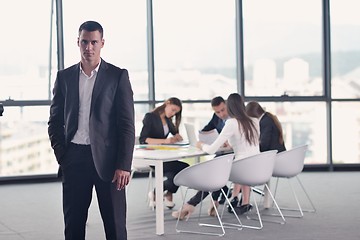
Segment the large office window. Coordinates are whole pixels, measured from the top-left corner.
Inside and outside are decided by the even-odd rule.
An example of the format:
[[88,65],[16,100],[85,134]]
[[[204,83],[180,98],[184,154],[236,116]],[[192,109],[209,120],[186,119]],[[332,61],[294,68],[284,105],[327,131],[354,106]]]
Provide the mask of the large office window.
[[322,1],[318,0],[293,1],[283,0],[273,0],[269,1],[257,0],[243,0],[243,16],[245,79],[245,94],[249,96],[279,96],[283,95],[296,96],[316,96],[323,95],[322,63],[321,54],[322,45],[321,44],[322,31],[321,24],[321,5]]
[[360,17],[357,10],[359,9],[360,5],[359,1],[355,0],[332,0],[330,5],[331,17],[331,61],[332,79],[331,83],[332,89],[332,98],[340,100],[332,103],[332,118],[333,122],[332,133],[333,163],[360,163],[360,147],[359,143],[360,137],[360,125],[359,102],[347,101],[352,98],[358,100],[360,96]]
[[[264,1],[258,0],[243,0],[243,7],[244,77],[244,91],[246,97],[276,97],[283,96],[296,97],[300,96],[311,97],[325,96],[322,72],[322,1],[318,0],[295,1],[279,0]],[[305,162],[309,164],[327,164],[327,160],[326,123],[326,102],[292,102],[261,103],[270,111],[277,115],[283,125],[284,130],[285,144],[288,149],[307,143],[309,147]]]
[[282,125],[284,136],[285,145],[287,149],[306,144],[310,145],[309,146],[305,161],[306,164],[327,164],[327,154],[326,156],[327,149],[326,140],[327,142],[326,135],[326,107],[324,102],[260,102],[261,106],[267,111],[277,116]]
[[[88,20],[98,20],[104,27],[105,46],[102,51],[103,59],[128,70],[134,93],[135,104],[136,134],[140,134],[143,117],[156,102],[160,104],[169,97],[175,96],[183,100],[183,121],[179,132],[186,138],[183,122],[191,122],[198,131],[208,122],[213,113],[209,102],[211,98],[219,95],[225,98],[243,86],[246,99],[258,100],[269,111],[277,115],[284,129],[285,144],[288,149],[303,144],[309,144],[305,164],[360,164],[360,117],[358,113],[360,90],[359,72],[360,52],[360,18],[356,11],[359,6],[358,0],[268,0],[207,0],[127,1],[105,0],[100,4],[94,0],[62,0],[63,25],[64,57],[65,68],[80,61],[80,54],[77,44],[78,28],[81,23]],[[0,100],[5,106],[4,116],[0,118],[0,177],[49,174],[55,174],[58,168],[47,134],[47,122],[49,114],[49,102],[57,68],[57,46],[55,6],[56,0],[40,1],[16,0],[9,1],[0,8],[3,36],[0,41],[3,47],[0,63]],[[330,3],[330,40],[324,34],[322,20],[323,3]],[[322,51],[322,42],[331,42],[331,65],[322,66],[329,63]],[[324,91],[324,78],[322,71],[331,68],[330,91]],[[244,78],[237,79],[237,72],[244,68]],[[238,59],[244,59],[244,66],[236,66]],[[242,24],[242,31],[237,32],[236,23]],[[237,3],[241,4],[242,12],[236,10]],[[152,3],[152,15],[148,15],[150,7]],[[276,98],[286,94],[290,98]],[[237,12],[241,20],[236,21]],[[235,42],[240,38],[242,45]],[[147,20],[152,16],[152,24]],[[329,112],[331,119],[327,119]]]
[[333,123],[332,138],[333,156],[333,161],[335,164],[340,163],[344,164],[345,163],[360,164],[360,111],[357,109],[360,109],[360,102],[334,102],[333,105],[332,117]]
[[360,98],[360,17],[358,10],[360,6],[360,2],[356,0],[332,0],[330,5],[331,9],[331,51],[332,60],[331,58],[332,80],[332,98]]
[[63,7],[65,63],[65,68],[80,61],[80,53],[77,44],[78,30],[81,23],[90,20],[98,21],[104,27],[104,34],[105,44],[102,50],[102,56],[104,60],[112,63],[122,68],[128,69],[130,78],[134,92],[134,96],[135,100],[148,100],[148,80],[146,30],[146,1],[125,1],[105,0],[101,2],[94,0],[63,0]]
[[34,2],[25,0],[15,0],[13,1],[7,1],[0,9],[0,18],[2,33],[0,41],[2,48],[0,63],[0,100],[12,99],[13,100],[31,100],[48,99],[49,95],[49,78],[51,78],[49,69],[57,66],[55,61],[51,66],[50,57],[56,58],[55,51],[51,51],[51,46],[56,38],[51,38],[51,23],[50,19],[52,18],[51,1],[42,1],[34,7]]
[[237,91],[236,83],[235,32],[235,1],[211,0],[169,0],[167,1],[153,0],[154,30],[155,85],[155,97],[159,100],[165,99],[171,96],[175,96],[183,100],[192,99],[190,100],[210,99],[217,95],[221,95],[226,97],[231,93]]
[[[69,0],[63,0],[64,30],[65,68],[80,61],[80,53],[77,45],[78,31],[79,26],[84,22],[90,20],[98,21],[103,26],[105,43],[104,47],[101,54],[103,59],[122,68],[127,68],[134,93],[134,100],[138,101],[149,100],[147,56],[147,20],[146,1],[125,1],[105,0],[100,4],[95,0],[79,0],[75,1]],[[149,109],[149,104],[138,104],[135,106],[136,134],[139,134],[142,124],[142,119],[144,115]]]
[[[56,173],[57,165],[51,150],[47,133],[47,122],[49,111],[49,106],[31,106],[35,100],[41,100],[45,102],[51,98],[51,81],[57,66],[56,50],[55,19],[53,12],[53,1],[36,1],[17,0],[6,2],[0,9],[0,21],[2,25],[2,35],[0,42],[2,49],[0,64],[0,100],[15,105],[11,107],[5,107],[5,111],[0,120],[0,176],[2,177]],[[17,101],[25,102],[20,106],[16,106]]]
[[1,135],[0,140],[0,176],[3,177],[11,176],[34,175],[48,174],[57,172],[58,166],[49,142],[46,123],[49,115],[49,106],[44,106],[32,107],[28,106],[26,107],[7,107],[6,112],[0,121],[0,131]]

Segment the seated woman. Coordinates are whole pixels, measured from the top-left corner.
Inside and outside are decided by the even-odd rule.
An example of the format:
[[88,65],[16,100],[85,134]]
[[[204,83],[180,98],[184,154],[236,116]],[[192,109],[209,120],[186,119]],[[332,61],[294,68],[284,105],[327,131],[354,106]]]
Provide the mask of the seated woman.
[[[235,154],[235,160],[240,159],[259,153],[259,123],[258,119],[249,117],[246,113],[243,99],[237,92],[229,95],[226,105],[228,114],[230,118],[226,120],[225,125],[218,137],[211,145],[208,145],[198,141],[197,147],[210,154],[213,154],[227,141],[232,148]],[[237,209],[240,214],[248,211],[253,207],[249,204],[250,192],[250,187],[234,184],[232,195],[232,203],[234,203],[241,190],[243,198],[241,205],[237,207],[237,201],[233,206],[238,208]],[[187,218],[194,210],[195,205],[191,205],[188,201],[182,208],[181,212],[177,211],[172,213],[172,217],[180,217],[180,219]]]
[[[170,144],[183,140],[179,132],[179,126],[181,121],[182,105],[181,101],[178,98],[172,97],[165,101],[162,105],[156,108],[152,111],[145,114],[143,121],[143,127],[140,134],[139,140],[140,144]],[[187,163],[179,161],[163,162],[163,173],[166,178],[164,182],[165,204],[171,210],[175,205],[173,201],[173,193],[177,193],[178,187],[174,184],[173,180],[176,174],[189,165]],[[155,207],[155,190],[149,193],[149,200],[150,207]],[[171,133],[173,137],[167,137]],[[175,122],[173,122],[173,118],[175,115]]]
[[278,150],[279,153],[286,150],[284,143],[282,126],[277,117],[271,113],[266,111],[262,108],[258,102],[253,101],[246,104],[246,110],[247,114],[251,117],[258,118],[260,122],[260,151],[262,152],[272,150]]
[[[245,108],[246,112],[249,117],[256,118],[259,120],[260,130],[260,137],[259,148],[261,152],[272,150],[278,150],[279,153],[286,150],[284,143],[282,127],[277,117],[269,112],[267,112],[262,108],[258,102],[252,101],[247,104]],[[240,202],[238,198],[234,196],[231,205],[235,206],[243,201],[240,198]],[[232,208],[228,208],[229,212]]]

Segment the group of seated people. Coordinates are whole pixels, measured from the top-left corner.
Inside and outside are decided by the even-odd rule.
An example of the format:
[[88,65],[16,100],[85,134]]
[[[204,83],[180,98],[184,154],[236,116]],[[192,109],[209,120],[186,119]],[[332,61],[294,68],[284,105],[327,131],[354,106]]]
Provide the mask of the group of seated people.
[[[220,96],[213,98],[211,102],[211,106],[214,112],[212,117],[208,124],[203,127],[202,131],[209,131],[215,129],[218,131],[219,135],[215,141],[210,145],[200,142],[197,143],[197,147],[210,154],[215,154],[220,147],[225,146],[230,146],[234,153],[234,160],[240,159],[265,151],[272,150],[285,151],[284,139],[281,125],[276,116],[264,110],[258,102],[249,102],[246,106],[242,97],[237,93],[233,93],[228,96],[226,101]],[[140,144],[165,144],[174,143],[182,140],[182,137],[179,133],[179,127],[181,122],[182,108],[182,101],[174,96],[165,101],[162,105],[149,112],[144,116],[142,129],[139,138]],[[165,177],[164,184],[164,198],[165,206],[171,209],[175,206],[173,199],[173,194],[177,192],[178,188],[173,181],[176,174],[190,165],[181,161],[164,162],[163,173]],[[250,187],[244,185],[234,184],[231,194],[230,202],[237,213],[242,214],[252,209],[252,206],[249,202],[250,198]],[[195,206],[201,202],[207,195],[207,193],[199,191],[179,210],[172,213],[172,217],[182,219],[187,218],[194,212]],[[221,190],[212,193],[212,198],[214,199],[216,207],[224,200],[220,198]],[[150,206],[155,206],[155,189],[149,193]],[[212,206],[208,211],[209,216],[215,216],[215,209]],[[229,192],[227,186],[223,187],[224,192]],[[231,207],[229,206],[227,211],[232,212]],[[172,137],[168,137],[170,133]],[[239,196],[241,192],[241,199]]]

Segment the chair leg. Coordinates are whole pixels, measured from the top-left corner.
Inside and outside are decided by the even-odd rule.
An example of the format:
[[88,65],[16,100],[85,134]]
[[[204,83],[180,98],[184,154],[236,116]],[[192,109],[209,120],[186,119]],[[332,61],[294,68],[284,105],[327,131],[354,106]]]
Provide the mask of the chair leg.
[[[271,222],[283,224],[285,223],[285,219],[276,201],[267,184],[264,184],[264,190],[266,189],[272,200],[275,205],[278,212],[279,213],[278,216],[281,216],[282,220],[280,222],[267,219],[266,220],[261,217],[261,215],[267,215],[269,214],[260,213],[259,205],[257,201],[255,196],[251,193],[254,191],[251,191],[250,196],[252,199],[254,203],[256,211],[257,218],[251,218],[249,215],[249,213],[246,213],[246,218],[250,220],[254,220],[258,221],[259,225],[258,226],[254,225],[241,225],[245,228],[248,228],[257,230],[261,230],[263,227],[263,222]],[[261,202],[263,197],[261,196],[259,201]]]
[[152,171],[149,171],[148,180],[147,188],[146,197],[148,203],[148,197],[147,199],[148,194],[147,196],[148,192],[150,192],[152,189]]
[[[304,214],[302,213],[305,212],[316,212],[315,206],[314,205],[305,189],[297,175],[296,178],[301,188],[305,194],[305,195],[312,207],[312,209],[302,209],[300,202],[296,193],[291,182],[291,179],[287,179],[297,205],[297,208],[289,208],[281,207],[280,209],[287,211],[295,211],[299,213],[299,214],[296,215],[292,214],[284,214],[285,217],[291,217],[298,218],[302,218]],[[277,178],[277,182],[276,187],[277,189],[279,178]]]
[[[242,230],[243,225],[241,221],[235,211],[235,210],[231,204],[231,203],[228,197],[227,196],[228,193],[225,194],[224,190],[222,189],[221,188],[221,193],[225,196],[225,200],[232,210],[233,213],[238,222],[237,224],[231,223],[227,223],[223,222],[222,221],[223,216],[226,205],[225,203],[224,205],[221,214],[221,216],[219,213],[212,198],[211,199],[212,203],[215,208],[215,209],[219,222],[222,222],[224,228],[233,228],[238,230]],[[228,192],[231,190],[229,188]],[[217,227],[216,224],[215,227]]]
[[296,176],[296,178],[298,182],[305,194],[308,200],[311,205],[312,209],[302,209],[302,211],[307,212],[316,212],[316,209],[312,201],[304,187],[298,176]]
[[[208,227],[212,227],[221,228],[221,229],[220,233],[207,232],[203,231],[193,231],[182,229],[179,228],[180,217],[180,213],[179,215],[176,224],[176,231],[179,233],[183,233],[200,234],[205,235],[224,236],[225,234],[225,228],[221,219],[218,211],[216,207],[215,203],[211,197],[211,192],[209,192],[210,198],[211,198],[211,202],[214,208],[215,208],[217,219],[219,223],[219,225],[203,223],[200,222],[201,214],[201,205],[200,208],[199,215],[197,221],[198,219],[198,224],[201,228],[201,226]],[[185,195],[183,203],[179,211],[181,212],[182,208],[182,207],[185,203],[186,196],[188,191],[188,187],[185,192]],[[200,204],[202,205],[202,201]],[[229,200],[228,201],[230,204]]]
[[127,185],[125,191],[126,189],[126,195],[128,191],[128,189],[129,187],[133,178],[133,176],[135,172],[135,170],[131,170],[131,173],[129,179],[129,184]]
[[[216,206],[214,201],[211,196],[211,193],[209,193],[211,201],[212,204],[215,210],[216,214],[216,216],[220,225],[217,225],[205,223],[200,223],[199,221],[199,225],[201,226],[210,227],[220,227],[222,231],[222,234],[215,234],[221,236],[222,236],[226,233],[225,232],[224,226],[219,215],[219,213]],[[211,235],[213,235],[212,233]]]
[[291,183],[291,181],[292,180],[288,179],[288,182],[291,189],[293,193],[293,195],[297,204],[298,208],[299,209],[285,208],[281,208],[284,210],[295,211],[299,211],[300,215],[299,216],[297,215],[287,215],[290,217],[297,217],[302,218],[304,214],[303,213],[301,206],[295,191]]
[[[264,186],[264,190],[266,188],[268,192],[268,193],[270,196],[274,205],[275,205],[277,210],[279,214],[275,215],[276,216],[281,216],[282,220],[282,222],[278,222],[276,223],[285,224],[286,221],[282,212],[276,201],[274,196],[271,192],[269,187],[266,183]],[[273,222],[275,221],[270,221]]]
[[252,193],[253,191],[253,187],[251,187],[250,195],[250,199],[253,198],[253,200],[255,207],[256,211],[257,219],[254,219],[249,217],[249,213],[246,213],[246,218],[252,220],[257,220],[259,224],[259,226],[251,225],[243,225],[244,228],[254,229],[257,230],[261,230],[263,227],[263,223],[259,209],[259,207],[255,195],[254,197]]
[[[255,206],[256,210],[256,213],[258,217],[256,220],[258,220],[260,225],[259,227],[254,226],[250,225],[245,225],[242,223],[241,222],[238,216],[238,215],[235,210],[230,203],[230,200],[227,199],[228,203],[232,210],[236,218],[240,224],[236,224],[225,222],[224,223],[225,226],[231,228],[237,227],[241,228],[238,230],[240,230],[243,228],[260,229],[262,229],[263,226],[259,210],[258,205],[256,199],[254,201]],[[251,187],[250,195],[250,199],[251,201],[252,193],[252,189]],[[250,219],[248,216],[246,217],[249,219]],[[251,219],[254,220],[256,219]]]
[[[153,174],[152,170],[149,171],[148,180],[148,185],[146,194],[146,198],[145,198],[148,205],[149,205],[150,202],[148,201],[150,201],[148,195],[149,192],[153,190],[153,181],[152,174]],[[153,211],[155,210],[155,206],[151,206],[151,210]]]
[[181,198],[184,202],[185,197],[184,199],[183,186],[179,186],[179,190],[181,195]]
[[254,187],[252,190],[254,192],[263,196],[264,196],[264,191],[260,189]]

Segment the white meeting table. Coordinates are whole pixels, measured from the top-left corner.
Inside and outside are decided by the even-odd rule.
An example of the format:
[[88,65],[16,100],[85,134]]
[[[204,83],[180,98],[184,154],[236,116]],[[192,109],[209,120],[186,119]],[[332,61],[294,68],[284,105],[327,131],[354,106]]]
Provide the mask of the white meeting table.
[[198,158],[201,156],[209,155],[196,147],[188,146],[164,145],[136,145],[134,151],[133,162],[139,161],[139,162],[148,164],[155,167],[155,182],[156,214],[156,235],[164,235],[164,220],[163,179],[163,163],[165,162],[184,159],[193,157]]

